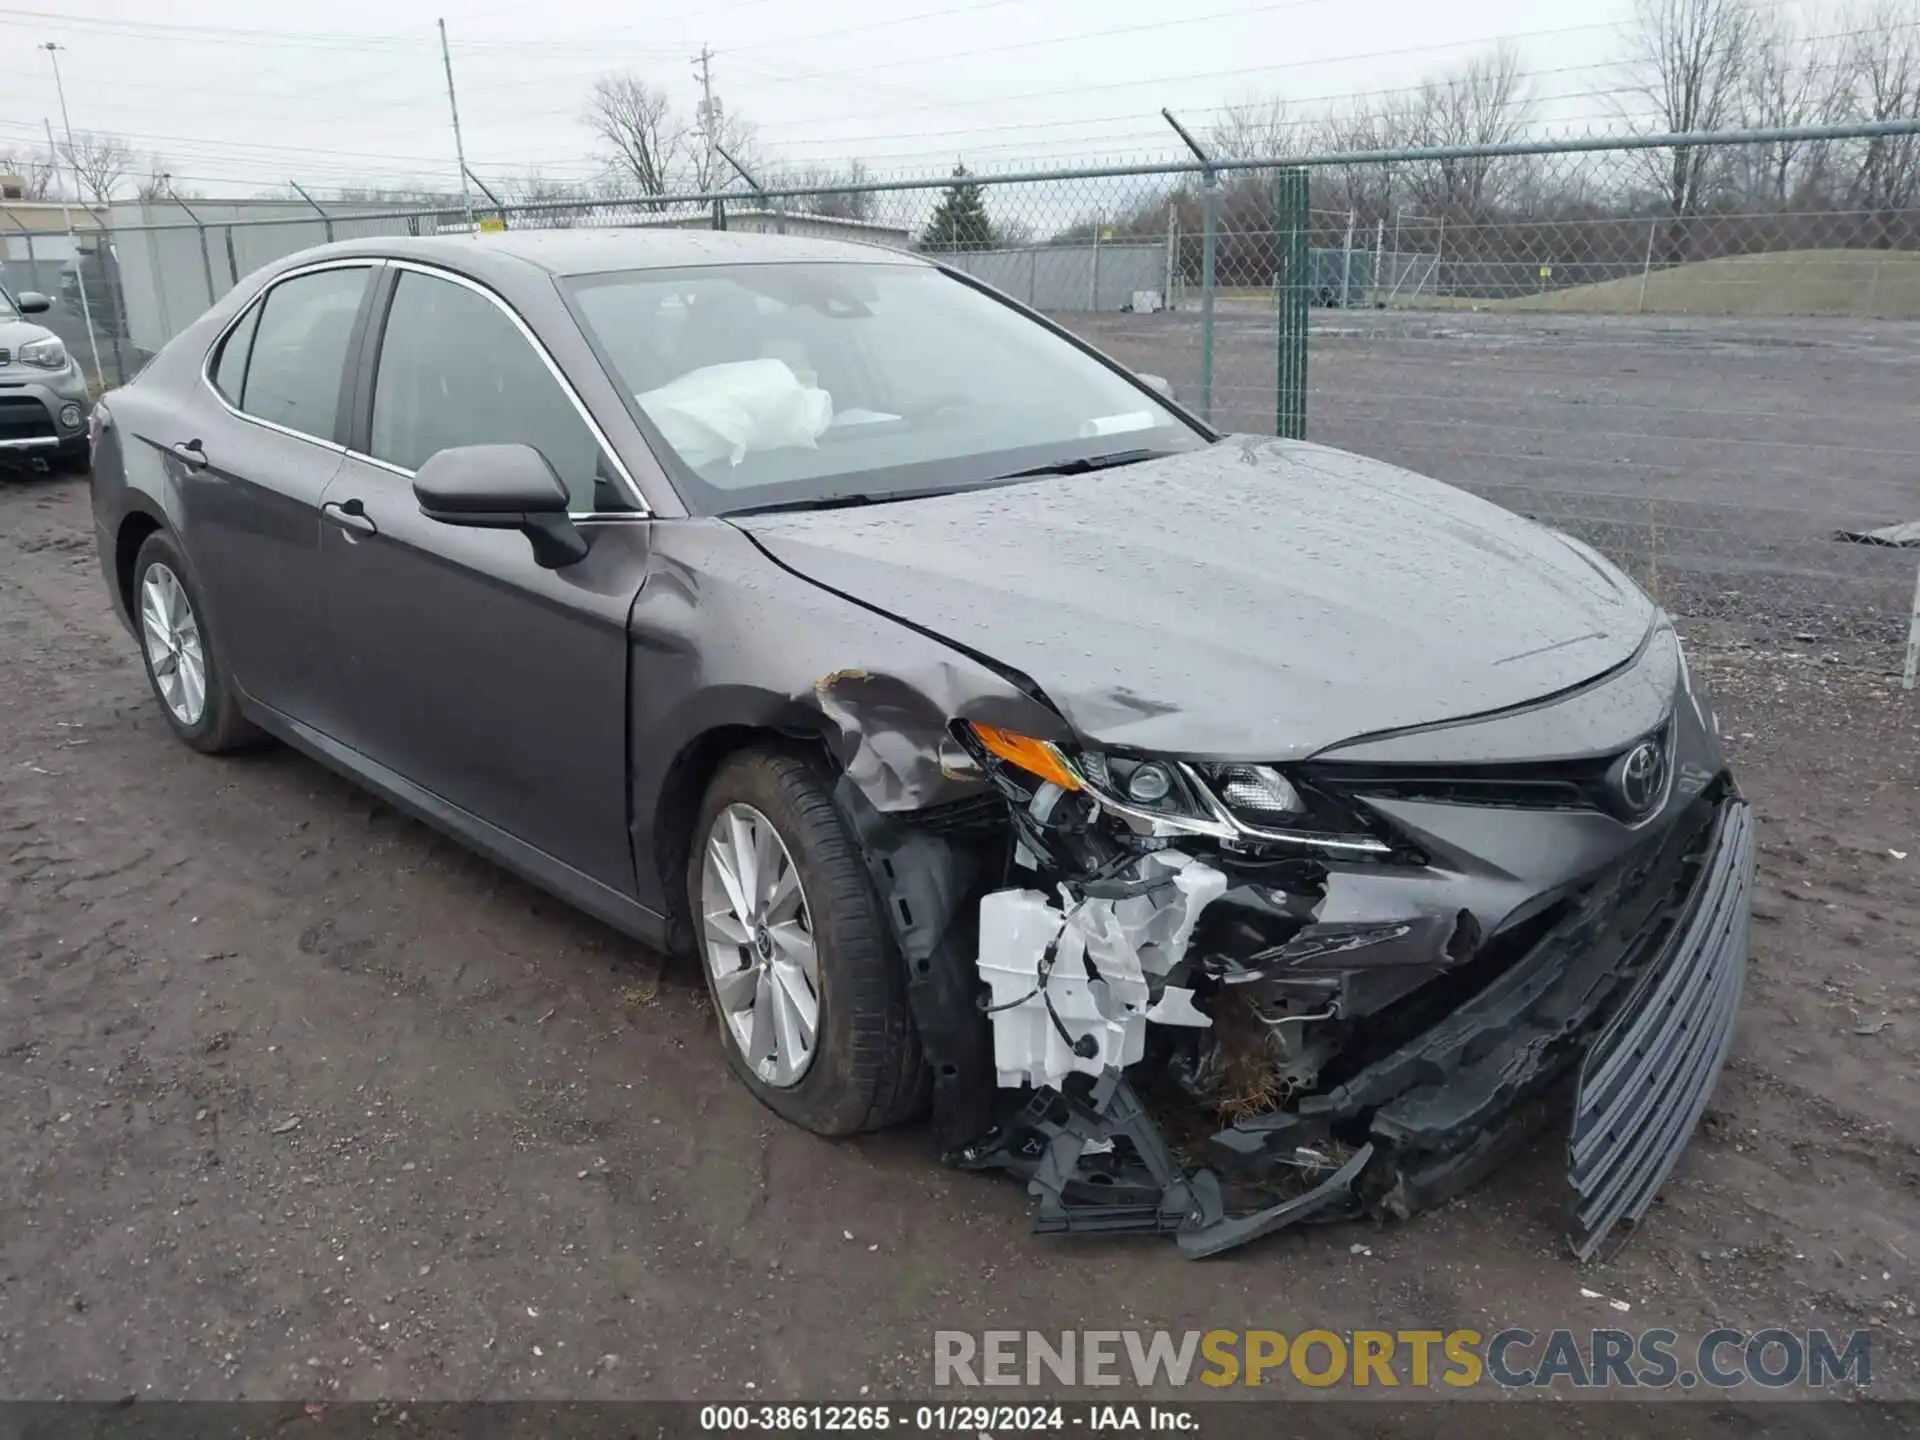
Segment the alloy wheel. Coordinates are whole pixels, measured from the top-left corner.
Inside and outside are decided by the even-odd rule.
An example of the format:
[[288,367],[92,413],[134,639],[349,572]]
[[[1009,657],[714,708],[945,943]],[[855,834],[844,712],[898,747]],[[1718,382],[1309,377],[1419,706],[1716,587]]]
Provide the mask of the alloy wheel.
[[203,639],[186,592],[174,572],[165,563],[154,563],[146,570],[141,597],[141,624],[145,651],[163,702],[180,725],[190,728],[199,723],[206,706],[206,661]]
[[777,829],[765,815],[748,804],[728,805],[715,819],[705,842],[701,883],[702,939],[714,994],[729,1033],[755,1075],[773,1088],[790,1088],[802,1079],[815,1057],[820,1019],[819,973],[811,916],[796,865]]

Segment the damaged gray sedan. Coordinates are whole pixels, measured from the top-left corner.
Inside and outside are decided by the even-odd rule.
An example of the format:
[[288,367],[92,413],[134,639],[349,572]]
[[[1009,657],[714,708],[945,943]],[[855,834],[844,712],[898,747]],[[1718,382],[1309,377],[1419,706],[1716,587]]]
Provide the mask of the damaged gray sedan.
[[1621,572],[1585,545],[1408,471],[1313,445],[1217,435],[1140,378],[968,277],[882,250],[775,238],[653,231],[365,241],[306,252],[250,277],[95,412],[93,497],[104,574],[175,734],[206,753],[276,735],[640,940],[700,956],[730,1067],[771,1110],[823,1135],[930,1119],[950,1163],[1019,1176],[1046,1232],[1161,1232],[1203,1255],[1307,1219],[1414,1212],[1469,1185],[1532,1136],[1567,1145],[1572,1247],[1585,1258],[1645,1214],[1705,1107],[1730,1042],[1745,964],[1754,831],[1670,622]]

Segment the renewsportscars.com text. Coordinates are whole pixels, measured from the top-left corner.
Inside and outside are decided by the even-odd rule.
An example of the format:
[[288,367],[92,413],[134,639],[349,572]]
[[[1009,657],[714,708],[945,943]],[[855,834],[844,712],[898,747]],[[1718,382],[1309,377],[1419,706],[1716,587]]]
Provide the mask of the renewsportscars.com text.
[[1872,1381],[1872,1335],[1866,1331],[1717,1329],[1690,1341],[1669,1329],[1558,1329],[1542,1332],[1513,1328],[1486,1334],[1472,1330],[1185,1331],[1093,1330],[1048,1333],[1008,1330],[934,1332],[935,1386],[1155,1386],[1467,1387],[1613,1389],[1617,1390],[1866,1385]]

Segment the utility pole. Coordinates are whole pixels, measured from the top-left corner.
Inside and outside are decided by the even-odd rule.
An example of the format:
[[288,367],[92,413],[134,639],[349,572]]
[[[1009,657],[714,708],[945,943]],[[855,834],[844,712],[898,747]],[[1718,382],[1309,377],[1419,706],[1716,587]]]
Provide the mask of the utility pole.
[[[711,75],[712,50],[703,43],[701,53],[691,62],[699,70],[703,98],[698,108],[704,139],[705,156],[701,189],[717,193],[716,153],[719,145],[720,111],[712,90]],[[724,220],[720,202],[716,197],[713,201],[714,229],[723,228]]]
[[469,231],[475,229],[473,206],[459,118],[446,28],[444,18],[439,18],[437,22],[447,85],[451,118],[459,173],[462,203]]
[[[74,254],[75,271],[82,312],[97,383],[104,385],[104,378],[87,289],[87,278],[83,255],[72,219],[71,209],[63,200],[63,213]],[[84,203],[84,194],[58,60],[58,52],[64,47],[50,41],[39,46],[50,55],[67,144],[67,157],[73,173],[76,195]],[[50,121],[43,118],[50,153],[57,157]],[[100,260],[103,279],[106,275],[107,258],[103,255]],[[97,244],[104,247],[106,240],[103,232]]]
[[711,80],[711,67],[712,51],[704,43],[701,51],[692,63],[699,71],[703,97],[699,109],[699,116],[702,126],[705,151],[703,189],[714,189],[715,171],[714,161],[719,139],[718,113],[716,109]]

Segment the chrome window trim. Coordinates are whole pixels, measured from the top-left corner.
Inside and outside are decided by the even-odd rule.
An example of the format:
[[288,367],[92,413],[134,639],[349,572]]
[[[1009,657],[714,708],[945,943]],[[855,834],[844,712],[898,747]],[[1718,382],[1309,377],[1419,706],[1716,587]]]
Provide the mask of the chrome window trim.
[[278,275],[240,309],[217,334],[207,348],[199,371],[201,383],[217,403],[230,415],[247,423],[319,446],[336,454],[348,453],[347,448],[337,442],[267,420],[244,411],[231,404],[212,382],[211,371],[213,360],[229,336],[255,307],[264,305],[266,297],[282,283],[309,274],[332,270],[358,268],[374,270],[388,263],[381,257],[345,257],[304,265]]
[[[463,286],[492,302],[510,321],[533,350],[598,443],[637,508],[634,512],[569,512],[569,519],[603,518],[611,514],[651,519],[653,511],[604,431],[553,357],[529,326],[503,298],[483,284],[457,272],[411,260],[391,259],[384,262],[388,268],[413,272]],[[411,480],[416,472],[383,459],[343,446],[346,454]],[[377,395],[379,350],[375,352],[374,390]]]

